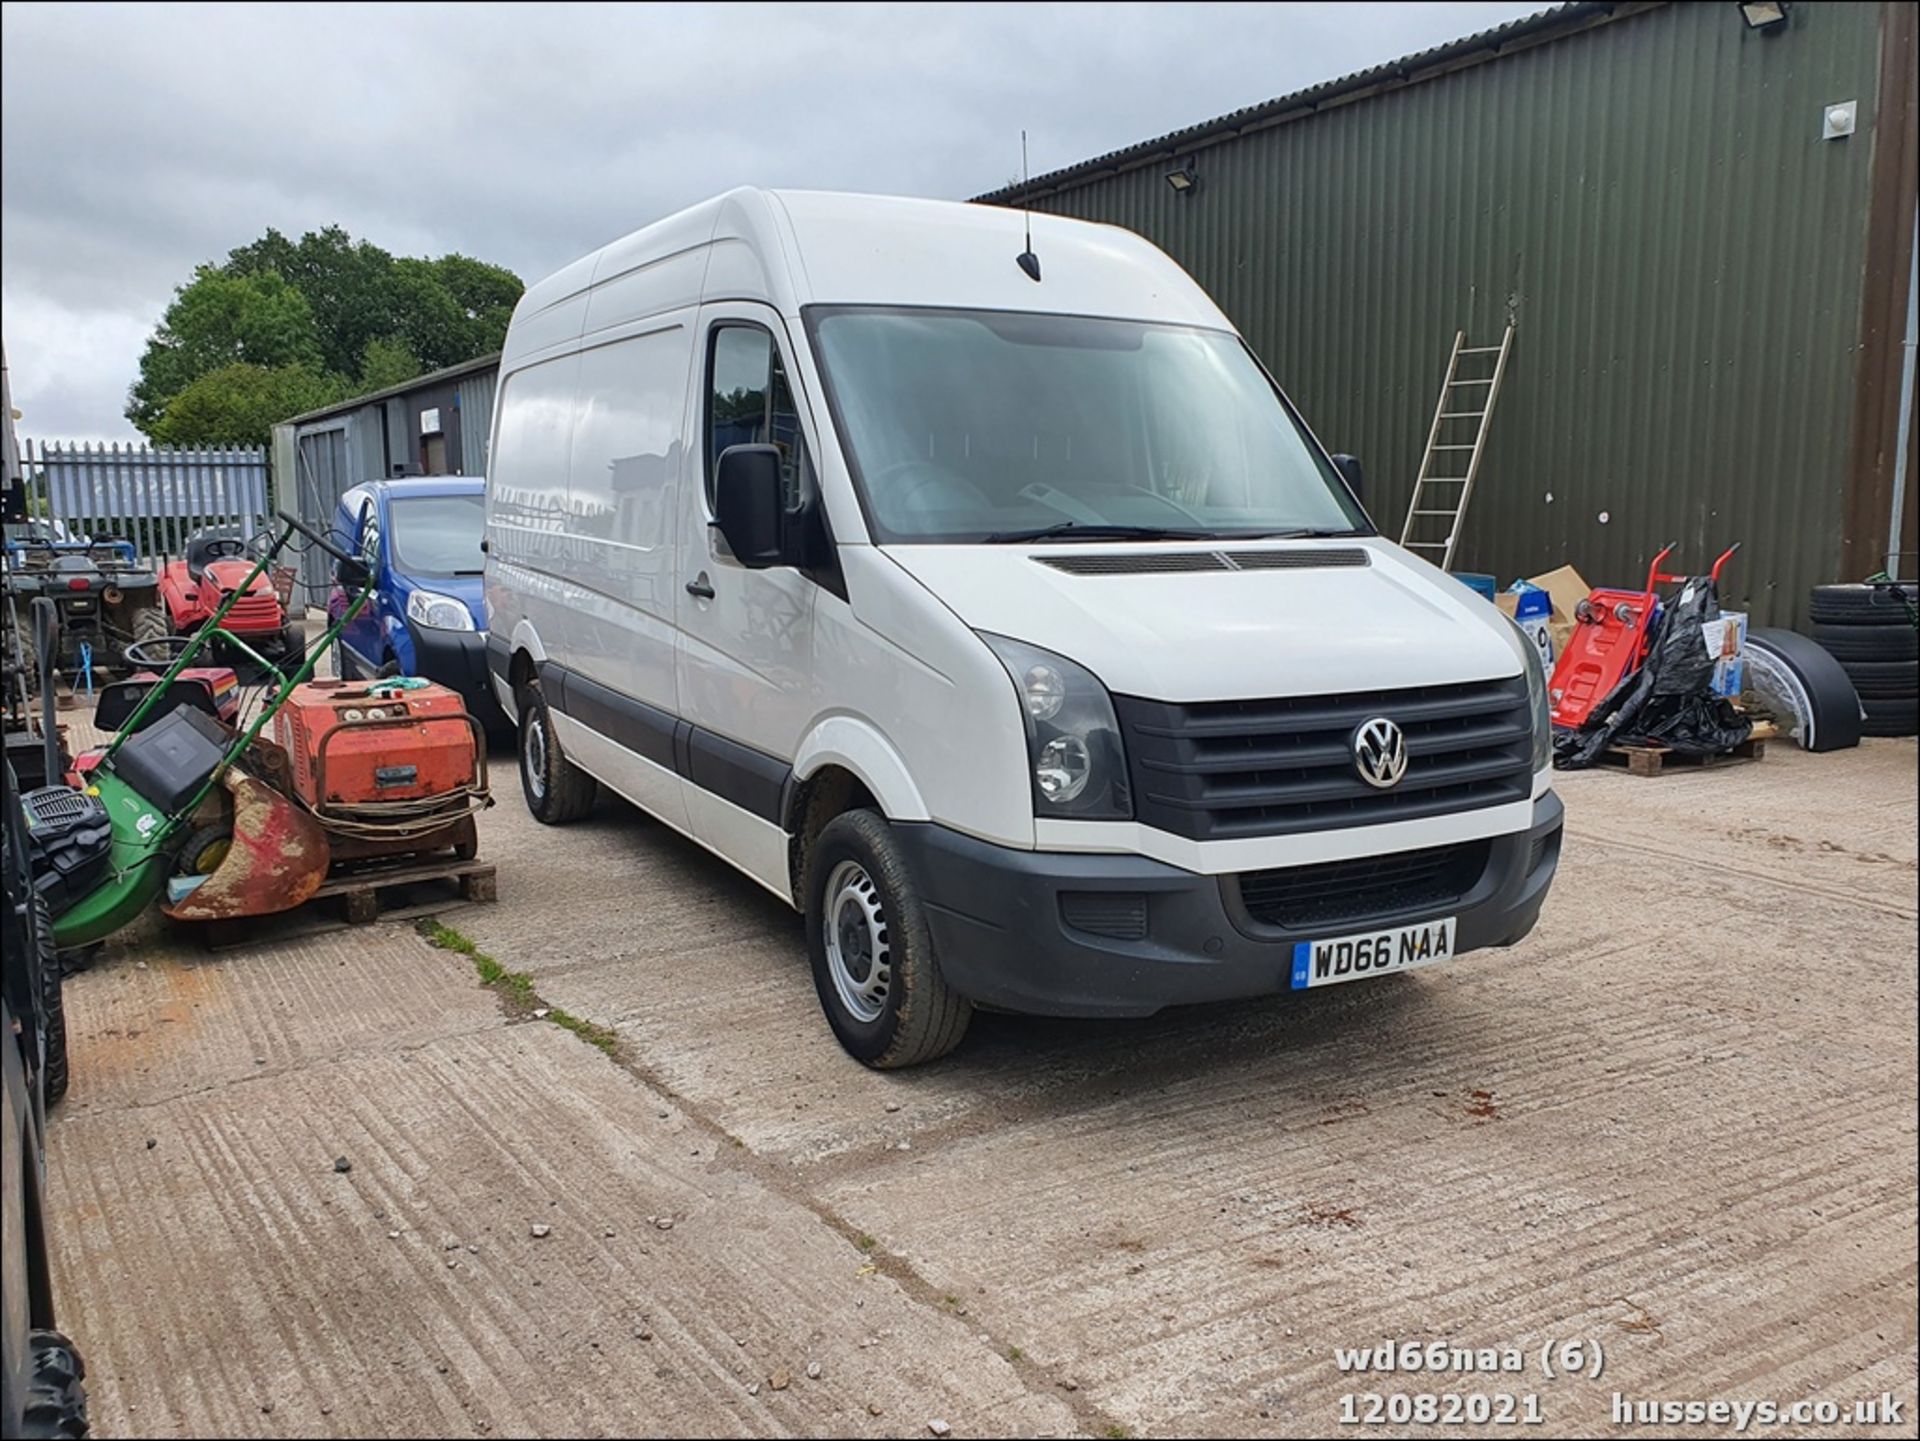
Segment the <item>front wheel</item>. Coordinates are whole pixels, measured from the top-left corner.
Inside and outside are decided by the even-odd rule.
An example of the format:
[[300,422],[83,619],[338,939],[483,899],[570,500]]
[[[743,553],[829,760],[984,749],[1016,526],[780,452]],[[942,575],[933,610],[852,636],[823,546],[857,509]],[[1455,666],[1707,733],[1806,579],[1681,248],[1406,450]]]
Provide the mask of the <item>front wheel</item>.
[[811,850],[807,889],[807,924],[809,951],[817,992],[833,1033],[852,1056],[877,1070],[913,1066],[945,1055],[960,1044],[972,1016],[972,1004],[947,987],[937,962],[923,904],[887,821],[870,810],[844,812],[827,825]]
[[566,759],[553,728],[551,716],[537,682],[531,682],[518,692],[520,773],[528,809],[543,824],[556,825],[578,820],[590,812],[597,796],[597,781]]

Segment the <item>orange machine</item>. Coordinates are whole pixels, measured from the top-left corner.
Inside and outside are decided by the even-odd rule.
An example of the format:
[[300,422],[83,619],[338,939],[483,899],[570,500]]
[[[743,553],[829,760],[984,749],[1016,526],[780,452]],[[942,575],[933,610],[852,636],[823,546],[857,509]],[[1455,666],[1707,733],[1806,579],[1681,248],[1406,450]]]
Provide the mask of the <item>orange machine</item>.
[[464,860],[476,853],[475,799],[486,797],[485,733],[455,692],[437,684],[415,681],[344,682],[329,680],[299,684],[274,719],[274,739],[287,756],[287,788],[327,830],[335,861],[453,847]]

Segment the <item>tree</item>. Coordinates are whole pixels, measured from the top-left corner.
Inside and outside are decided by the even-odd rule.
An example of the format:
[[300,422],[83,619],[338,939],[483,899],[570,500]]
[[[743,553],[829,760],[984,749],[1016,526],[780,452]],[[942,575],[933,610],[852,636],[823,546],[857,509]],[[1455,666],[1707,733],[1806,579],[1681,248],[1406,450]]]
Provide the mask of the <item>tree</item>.
[[323,363],[311,312],[305,297],[276,274],[236,275],[202,265],[190,283],[178,291],[140,361],[140,376],[130,391],[127,418],[149,435],[170,401],[195,379],[221,368],[238,364],[270,368],[294,365],[319,370]]
[[328,405],[346,397],[347,388],[339,377],[324,375],[299,364],[275,367],[241,363],[221,367],[194,379],[172,398],[146,433],[156,442],[181,445],[266,445],[273,425],[301,413]]
[[[434,259],[397,257],[335,225],[291,239],[275,229],[231,252],[223,265],[202,265],[179,291],[148,343],[127,402],[126,416],[148,437],[186,443],[221,443],[272,394],[306,397],[324,386],[329,395],[288,411],[275,420],[341,398],[402,383],[421,373],[465,362],[500,347],[513,308],[524,288],[517,276],[503,268],[456,253]],[[241,392],[222,403],[203,386],[178,410],[173,403],[201,381],[236,384]],[[221,435],[191,431],[201,421],[217,427]],[[256,372],[275,372],[271,384]]]
[[365,394],[400,385],[422,374],[425,368],[403,340],[377,338],[367,344],[359,370],[359,388]]

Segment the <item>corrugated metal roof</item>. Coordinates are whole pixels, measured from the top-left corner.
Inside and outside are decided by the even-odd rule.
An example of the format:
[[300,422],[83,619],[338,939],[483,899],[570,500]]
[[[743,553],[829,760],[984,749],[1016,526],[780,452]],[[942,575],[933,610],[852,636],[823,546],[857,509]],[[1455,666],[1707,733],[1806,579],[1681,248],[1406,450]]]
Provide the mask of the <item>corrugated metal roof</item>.
[[289,418],[284,424],[299,425],[336,416],[382,400],[400,396],[423,387],[477,373],[498,366],[502,352],[496,351],[462,363],[418,376],[400,384],[348,399]]
[[1515,43],[1570,31],[1626,13],[1652,7],[1648,4],[1595,3],[1591,0],[1571,1],[1474,34],[1174,131],[974,198],[978,203],[1013,204],[1099,174],[1120,171],[1298,113],[1310,113],[1343,96],[1387,84],[1412,82],[1427,72],[1456,61],[1472,63],[1493,59]]
[[[1879,4],[1796,5],[1787,31],[1769,36],[1747,29],[1734,5],[1661,5],[1599,23],[1565,41],[1510,49],[1500,64],[1470,64],[1290,123],[1261,126],[1207,149],[1197,190],[1175,194],[1158,165],[1102,170],[1036,199],[1035,209],[1123,226],[1156,242],[1212,294],[1330,446],[1365,459],[1371,512],[1397,536],[1455,330],[1486,346],[1514,319],[1516,341],[1455,566],[1511,579],[1571,561],[1594,584],[1638,584],[1658,547],[1677,539],[1676,566],[1699,568],[1735,539],[1745,547],[1727,572],[1725,595],[1763,624],[1802,620],[1809,585],[1872,572],[1881,560],[1848,549],[1843,529],[1871,165],[1878,118]],[[1856,98],[1861,130],[1844,141],[1818,138],[1825,104]]]

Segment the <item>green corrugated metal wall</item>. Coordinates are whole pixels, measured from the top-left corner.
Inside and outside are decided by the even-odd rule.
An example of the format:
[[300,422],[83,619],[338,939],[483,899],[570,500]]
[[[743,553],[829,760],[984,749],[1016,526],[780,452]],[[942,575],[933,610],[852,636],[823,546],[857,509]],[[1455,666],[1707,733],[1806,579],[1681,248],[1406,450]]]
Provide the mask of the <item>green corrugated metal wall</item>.
[[[1654,550],[1678,539],[1680,564],[1703,564],[1734,539],[1746,547],[1727,574],[1727,602],[1749,605],[1758,622],[1793,623],[1810,585],[1878,567],[1842,556],[1841,532],[1869,190],[1879,6],[1797,4],[1785,34],[1748,33],[1733,4],[1672,4],[1197,151],[1201,188],[1182,198],[1164,182],[1165,163],[1088,181],[1037,201],[1035,207],[1125,225],[1156,241],[1209,288],[1331,448],[1361,455],[1376,520],[1397,537],[1455,328],[1466,327],[1470,344],[1495,344],[1511,307],[1519,329],[1455,568],[1514,577],[1573,562],[1592,584],[1637,582]],[[1845,141],[1819,139],[1825,105],[1857,100],[1860,132]]]

